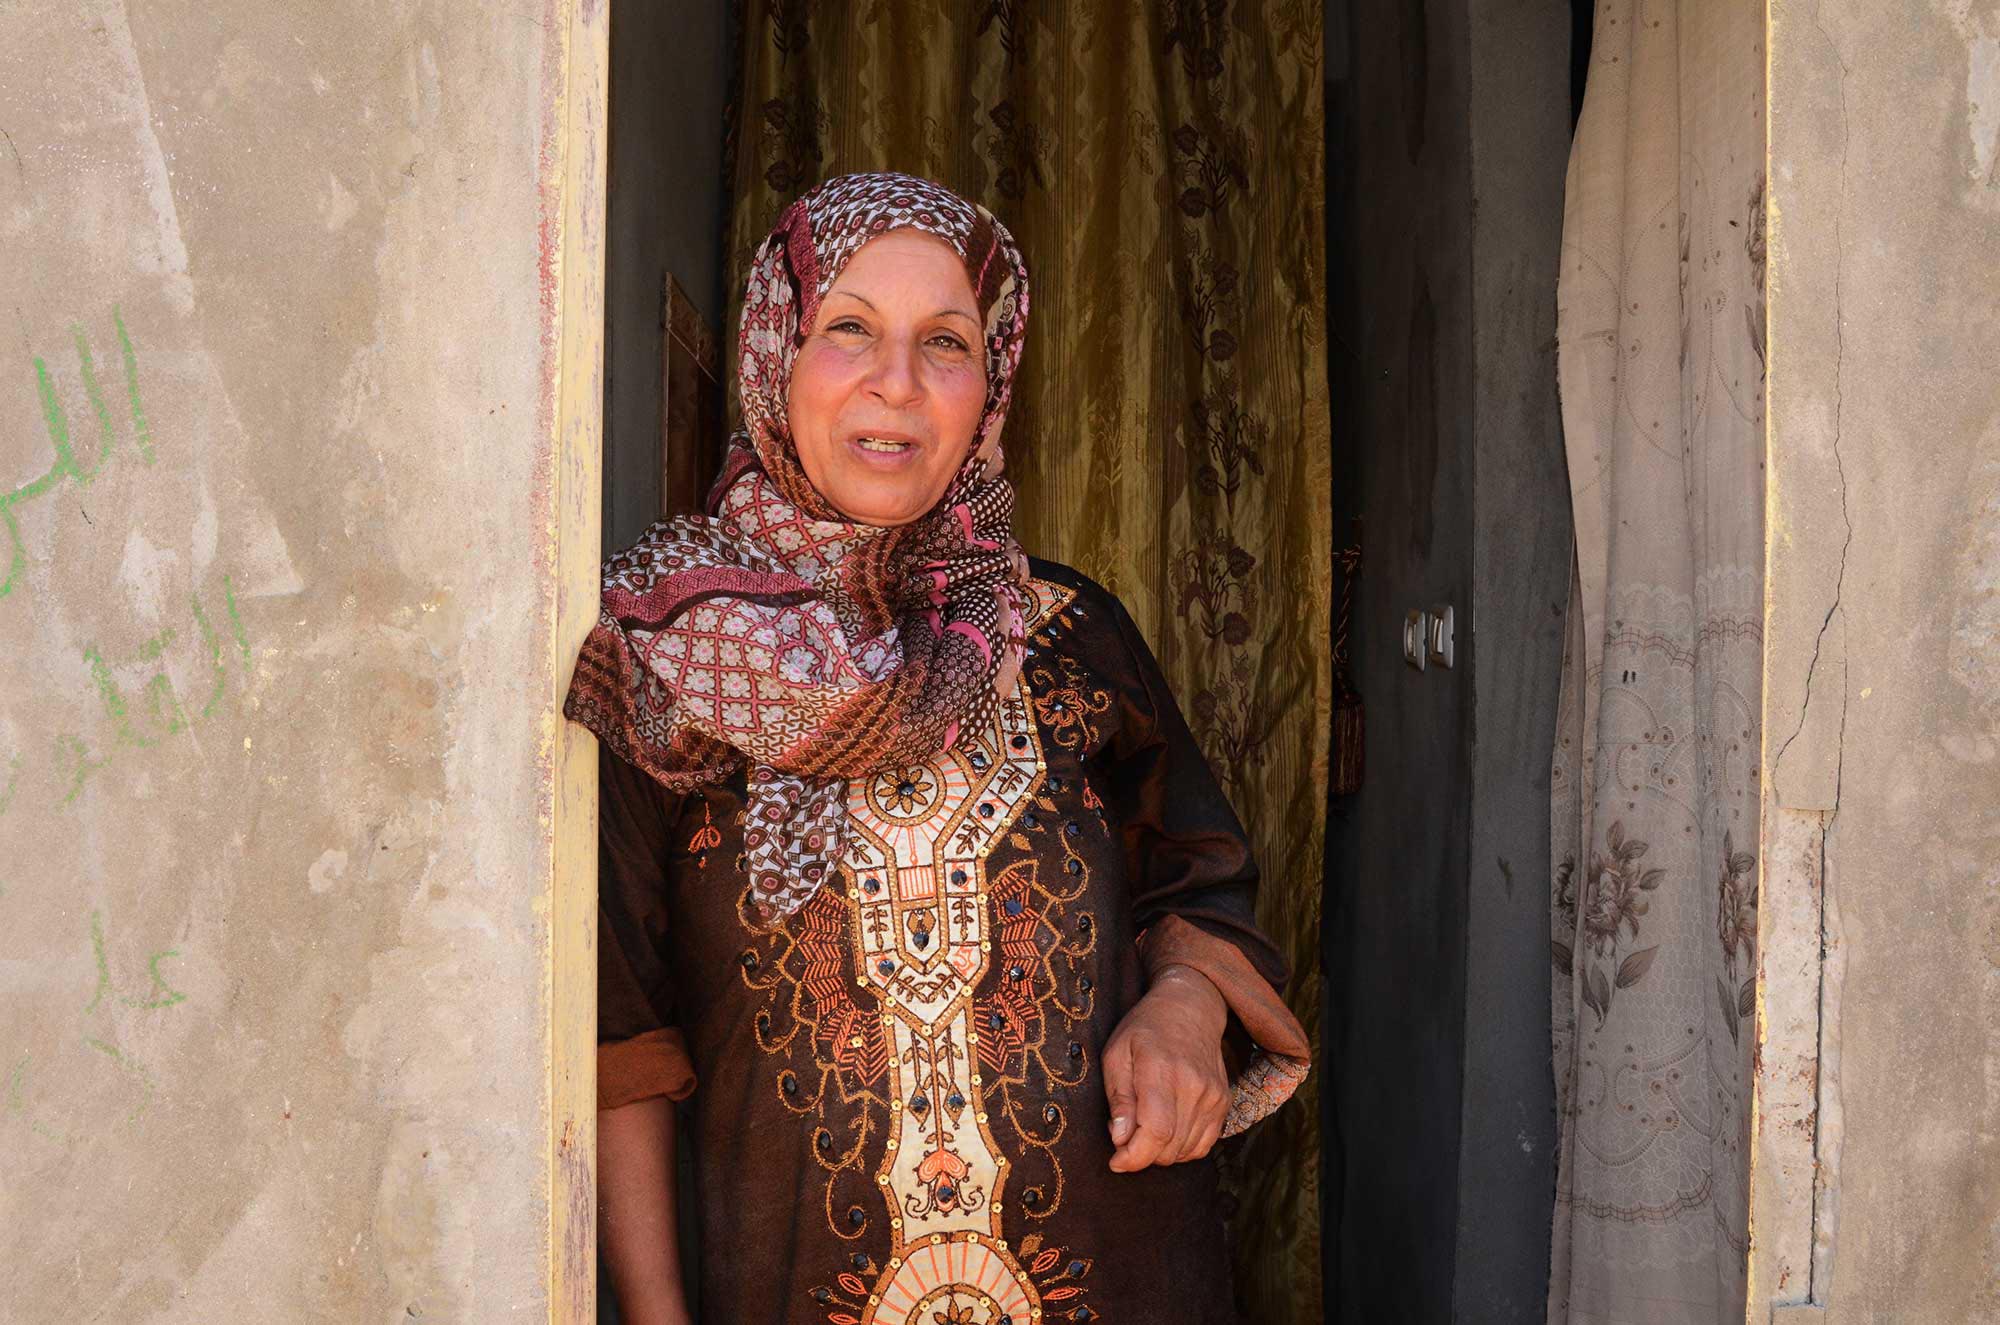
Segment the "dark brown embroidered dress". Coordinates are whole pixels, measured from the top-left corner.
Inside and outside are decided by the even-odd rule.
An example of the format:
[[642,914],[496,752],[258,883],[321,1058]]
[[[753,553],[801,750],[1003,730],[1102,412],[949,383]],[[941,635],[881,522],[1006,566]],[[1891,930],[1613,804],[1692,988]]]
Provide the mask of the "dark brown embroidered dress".
[[851,783],[847,848],[838,876],[774,929],[757,923],[740,866],[745,779],[677,796],[610,753],[603,755],[600,969],[600,1103],[607,1108],[655,1095],[689,1098],[700,1224],[701,1302],[709,1325],[1017,1325],[1056,1320],[1234,1325],[1213,1159],[1116,1175],[1098,1053],[1157,967],[1171,960],[1202,968],[1230,1001],[1237,1058],[1264,1049],[1238,1079],[1232,1126],[1240,1128],[1282,1102],[1304,1070],[1305,1038],[1276,995],[1283,963],[1252,920],[1256,871],[1240,828],[1129,617],[1109,594],[1066,568],[1034,563],[1031,650],[1020,679],[989,725],[930,762]]

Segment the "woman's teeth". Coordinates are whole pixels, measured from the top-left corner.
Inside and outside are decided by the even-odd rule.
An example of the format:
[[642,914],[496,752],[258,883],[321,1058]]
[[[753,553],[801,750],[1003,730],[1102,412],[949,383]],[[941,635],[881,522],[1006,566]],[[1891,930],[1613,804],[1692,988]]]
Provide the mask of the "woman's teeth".
[[857,443],[861,448],[872,451],[888,453],[895,453],[909,449],[910,443],[886,440],[863,436],[856,439]]

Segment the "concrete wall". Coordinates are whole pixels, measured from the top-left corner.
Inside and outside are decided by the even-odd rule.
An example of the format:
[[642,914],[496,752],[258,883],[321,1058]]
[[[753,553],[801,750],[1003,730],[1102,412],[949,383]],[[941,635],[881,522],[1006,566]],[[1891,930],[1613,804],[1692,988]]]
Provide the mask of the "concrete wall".
[[[0,507],[0,640],[0,1264],[0,1317],[12,1321],[484,1321],[550,1318],[550,1241],[578,1229],[564,1201],[580,1193],[587,1254],[589,1134],[551,1168],[552,718],[564,645],[555,635],[558,375],[565,238],[582,244],[599,219],[562,210],[566,145],[591,108],[558,100],[572,6],[560,0],[519,9],[357,0],[281,6],[236,0],[26,0],[0,8]],[[595,461],[594,406],[567,433]]]
[[[1327,955],[1333,1076],[1328,1172],[1341,1191],[1329,1219],[1328,1276],[1342,1321],[1538,1320],[1545,1295],[1554,1131],[1548,1024],[1548,772],[1569,556],[1567,495],[1554,390],[1554,282],[1568,143],[1568,4],[1449,0],[1355,0],[1329,9],[1329,266],[1336,432],[1336,512],[1366,520],[1352,649],[1367,716],[1367,776],[1358,796],[1334,799],[1330,820]],[[1404,612],[1444,604],[1456,612],[1458,666],[1417,674],[1400,660]]]
[[1756,1235],[1750,1320],[1795,1325],[2000,1320],[2000,846],[2000,374],[2000,9],[1990,2],[1839,6],[1771,0],[1770,515],[1766,710],[1766,847],[1761,911],[1764,997],[1753,1220]]
[[722,336],[724,277],[721,265],[726,206],[722,163],[727,85],[737,55],[726,4],[625,0],[613,4],[607,245],[604,517],[606,547],[625,547],[660,513],[661,293],[663,275],[670,271],[687,291],[711,329]]

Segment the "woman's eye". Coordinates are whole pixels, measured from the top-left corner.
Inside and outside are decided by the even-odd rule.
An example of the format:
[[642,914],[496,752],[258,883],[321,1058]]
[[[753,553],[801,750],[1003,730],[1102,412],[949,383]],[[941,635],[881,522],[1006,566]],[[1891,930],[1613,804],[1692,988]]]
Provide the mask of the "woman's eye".
[[851,319],[843,319],[832,324],[826,329],[830,332],[860,333],[866,330],[859,323]]
[[962,340],[953,335],[942,333],[932,338],[932,342],[956,352],[965,352],[968,348]]

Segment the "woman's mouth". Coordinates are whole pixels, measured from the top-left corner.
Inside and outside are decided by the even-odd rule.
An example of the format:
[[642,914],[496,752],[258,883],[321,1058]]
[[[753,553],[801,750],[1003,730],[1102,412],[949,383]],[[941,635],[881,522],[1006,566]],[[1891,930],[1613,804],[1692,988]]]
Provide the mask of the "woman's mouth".
[[907,434],[868,434],[850,434],[847,442],[848,454],[856,464],[881,472],[901,472],[918,463],[924,453],[922,443]]

